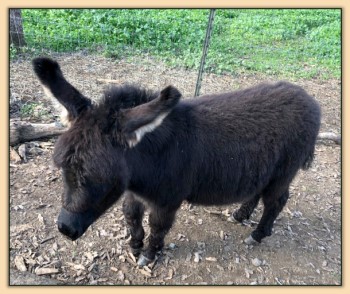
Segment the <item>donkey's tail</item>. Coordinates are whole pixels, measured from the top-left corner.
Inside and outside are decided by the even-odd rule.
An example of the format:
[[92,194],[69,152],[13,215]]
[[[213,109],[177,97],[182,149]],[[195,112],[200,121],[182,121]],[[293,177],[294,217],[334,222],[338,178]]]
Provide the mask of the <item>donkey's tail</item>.
[[314,147],[313,149],[309,154],[303,164],[302,167],[303,170],[306,170],[311,167],[314,157]]

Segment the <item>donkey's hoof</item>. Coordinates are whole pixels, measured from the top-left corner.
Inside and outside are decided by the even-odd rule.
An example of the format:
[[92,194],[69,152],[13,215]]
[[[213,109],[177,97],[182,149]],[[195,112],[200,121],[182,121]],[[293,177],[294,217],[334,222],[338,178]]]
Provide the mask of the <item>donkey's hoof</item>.
[[142,267],[147,265],[151,263],[152,262],[154,261],[150,259],[141,254],[139,257],[137,264],[138,266]]
[[234,222],[242,224],[244,220],[249,219],[249,216],[246,216],[242,215],[242,214],[239,210],[235,210],[232,214],[231,217],[234,221]]
[[247,237],[244,241],[245,244],[250,245],[256,245],[260,243],[254,239],[250,234],[249,237]]

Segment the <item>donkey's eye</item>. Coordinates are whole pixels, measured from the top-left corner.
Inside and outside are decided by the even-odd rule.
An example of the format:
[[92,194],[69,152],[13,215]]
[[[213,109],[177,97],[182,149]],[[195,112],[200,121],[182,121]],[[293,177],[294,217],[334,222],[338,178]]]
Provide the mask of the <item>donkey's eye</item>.
[[66,181],[70,183],[70,184],[75,186],[78,183],[77,178],[75,173],[69,170],[65,170],[64,172],[63,170],[63,174],[64,176]]

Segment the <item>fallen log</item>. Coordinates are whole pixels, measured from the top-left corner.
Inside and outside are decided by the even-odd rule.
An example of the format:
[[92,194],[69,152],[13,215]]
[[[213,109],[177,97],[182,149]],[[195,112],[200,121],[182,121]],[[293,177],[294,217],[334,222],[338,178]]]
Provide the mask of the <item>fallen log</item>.
[[64,133],[67,129],[59,123],[42,124],[36,123],[32,123],[21,121],[10,121],[10,147],[21,143],[43,138],[48,138],[56,136]]
[[[59,123],[42,124],[36,123],[31,123],[18,120],[10,121],[10,147],[21,143],[43,138],[48,138],[52,137],[57,136],[65,132],[68,129]],[[325,132],[323,133],[319,133],[317,139],[322,140],[331,140],[337,144],[341,144],[341,136],[331,132]]]
[[330,132],[325,132],[323,133],[319,133],[317,139],[322,140],[329,140],[334,141],[337,145],[341,144],[341,135],[338,135],[334,133]]

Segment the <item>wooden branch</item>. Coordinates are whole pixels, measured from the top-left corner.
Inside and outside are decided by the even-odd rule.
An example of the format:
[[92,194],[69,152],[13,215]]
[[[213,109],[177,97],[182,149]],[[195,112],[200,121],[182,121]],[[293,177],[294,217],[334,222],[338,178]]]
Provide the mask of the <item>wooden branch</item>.
[[[57,136],[65,132],[67,128],[58,123],[43,124],[35,123],[31,123],[17,120],[13,121],[11,119],[10,124],[10,146],[12,146],[25,142],[43,138],[47,138]],[[341,136],[330,132],[323,133],[319,133],[317,139],[322,140],[329,140],[333,141],[337,144],[341,144]]]
[[66,128],[61,125],[57,123],[44,124],[24,122],[25,121],[10,121],[10,147],[21,143],[38,139],[43,138],[47,138],[59,135],[65,132]]
[[338,135],[331,132],[325,132],[323,133],[319,133],[317,139],[322,140],[329,140],[333,141],[337,144],[341,144],[341,135]]

